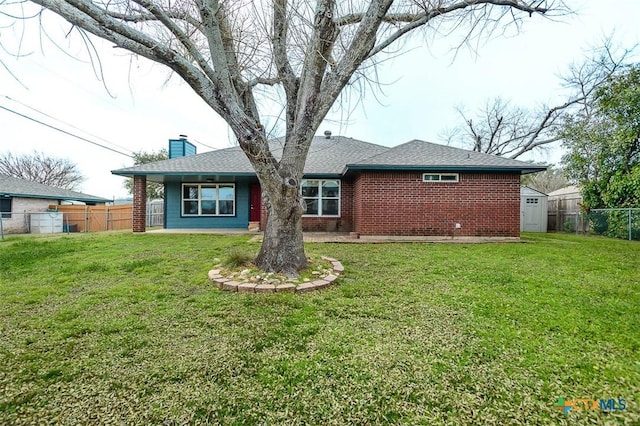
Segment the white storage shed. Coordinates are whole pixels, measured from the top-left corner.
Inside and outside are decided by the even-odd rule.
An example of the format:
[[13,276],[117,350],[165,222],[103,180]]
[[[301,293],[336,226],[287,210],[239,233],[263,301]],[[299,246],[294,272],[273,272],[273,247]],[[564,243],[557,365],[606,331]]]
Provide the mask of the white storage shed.
[[547,232],[547,195],[543,193],[526,186],[521,186],[521,215],[520,228],[521,232]]

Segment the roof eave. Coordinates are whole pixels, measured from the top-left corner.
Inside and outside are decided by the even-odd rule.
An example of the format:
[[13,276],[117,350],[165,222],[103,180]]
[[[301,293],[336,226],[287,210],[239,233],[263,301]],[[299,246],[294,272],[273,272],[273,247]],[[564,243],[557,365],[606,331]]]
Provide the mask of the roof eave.
[[92,197],[79,197],[57,196],[51,195],[31,194],[8,192],[0,192],[0,197],[4,196],[8,196],[18,198],[27,198],[42,199],[64,201],[71,201],[94,202],[110,202],[113,200],[104,198]]
[[143,176],[208,176],[206,175],[215,176],[231,176],[252,177],[256,176],[255,172],[218,172],[209,170],[205,171],[196,171],[182,172],[178,171],[174,172],[158,172],[154,171],[140,172],[114,170],[110,172],[115,175],[126,177]]
[[519,172],[522,174],[526,174],[538,172],[546,170],[547,166],[533,166],[529,167],[511,166],[462,166],[440,165],[378,165],[356,164],[348,164],[345,169],[344,174],[350,170],[398,171],[455,171],[478,172]]
[[319,179],[323,178],[338,179],[343,177],[343,173],[304,173],[303,178],[308,179],[312,179],[314,178]]

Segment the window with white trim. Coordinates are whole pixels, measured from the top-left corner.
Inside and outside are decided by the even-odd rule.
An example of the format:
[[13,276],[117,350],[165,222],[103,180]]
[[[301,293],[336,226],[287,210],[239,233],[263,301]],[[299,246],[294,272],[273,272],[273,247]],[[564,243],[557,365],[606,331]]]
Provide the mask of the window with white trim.
[[302,195],[305,202],[306,208],[305,216],[340,216],[340,180],[310,179],[306,179],[302,181],[301,189]]
[[182,216],[235,216],[235,184],[182,184]]
[[11,218],[12,204],[12,198],[10,197],[0,197],[0,214],[3,216],[1,217],[7,219]]
[[538,198],[526,198],[526,204],[538,204]]
[[459,175],[456,173],[423,173],[423,182],[429,182],[448,183],[459,182]]

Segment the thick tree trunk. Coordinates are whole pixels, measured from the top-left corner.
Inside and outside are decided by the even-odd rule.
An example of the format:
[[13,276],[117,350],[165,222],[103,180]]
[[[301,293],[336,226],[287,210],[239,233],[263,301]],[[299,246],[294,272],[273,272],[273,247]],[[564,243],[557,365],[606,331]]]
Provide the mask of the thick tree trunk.
[[291,276],[297,276],[299,271],[308,266],[303,244],[302,223],[301,218],[304,211],[299,193],[299,188],[297,184],[293,186],[284,185],[280,182],[266,182],[262,179],[261,183],[263,191],[263,198],[268,215],[261,249],[254,262],[256,266],[267,272],[276,272]]

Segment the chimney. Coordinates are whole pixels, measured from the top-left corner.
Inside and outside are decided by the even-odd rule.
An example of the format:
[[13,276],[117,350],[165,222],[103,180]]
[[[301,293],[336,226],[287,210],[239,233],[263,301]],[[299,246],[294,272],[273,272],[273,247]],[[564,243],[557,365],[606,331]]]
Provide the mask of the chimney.
[[329,130],[328,130],[324,131],[325,140],[326,139],[330,139],[332,134],[333,133]]
[[181,134],[178,139],[169,139],[169,159],[178,158],[197,154],[196,153],[196,147],[187,140],[187,136]]

